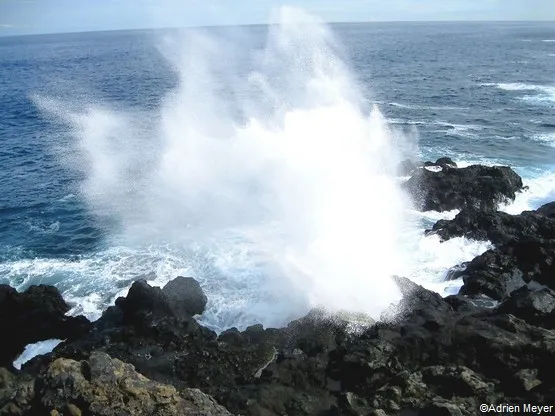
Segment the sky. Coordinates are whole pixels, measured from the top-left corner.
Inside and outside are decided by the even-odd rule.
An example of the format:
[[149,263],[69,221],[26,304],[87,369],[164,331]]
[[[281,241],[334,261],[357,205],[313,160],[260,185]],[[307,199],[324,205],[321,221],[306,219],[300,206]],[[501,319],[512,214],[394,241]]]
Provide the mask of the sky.
[[555,0],[292,0],[287,2],[275,0],[0,0],[0,35],[12,35],[148,28],[254,24],[267,23],[272,9],[284,5],[297,6],[315,14],[325,21],[334,22],[367,21],[441,21],[464,20],[555,20]]

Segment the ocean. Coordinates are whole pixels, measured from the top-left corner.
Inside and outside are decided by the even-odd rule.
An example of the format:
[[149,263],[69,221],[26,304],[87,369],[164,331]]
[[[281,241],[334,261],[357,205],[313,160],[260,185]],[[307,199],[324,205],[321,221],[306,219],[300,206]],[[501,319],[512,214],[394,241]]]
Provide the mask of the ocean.
[[84,33],[0,38],[0,281],[22,290],[35,283],[56,285],[76,313],[95,319],[140,276],[159,286],[181,274],[197,278],[209,297],[208,309],[199,321],[217,331],[259,323],[278,327],[316,307],[367,313],[376,317],[400,296],[389,275],[403,275],[444,295],[456,293],[462,282],[444,280],[447,270],[482,253],[491,245],[459,238],[444,243],[422,233],[440,218],[451,218],[457,213],[417,212],[398,186],[405,178],[395,176],[395,165],[405,158],[431,160],[448,155],[462,167],[473,163],[511,165],[530,188],[502,210],[515,214],[555,199],[555,25],[544,23],[391,23],[325,24],[296,10],[283,9],[275,25],[260,26]]

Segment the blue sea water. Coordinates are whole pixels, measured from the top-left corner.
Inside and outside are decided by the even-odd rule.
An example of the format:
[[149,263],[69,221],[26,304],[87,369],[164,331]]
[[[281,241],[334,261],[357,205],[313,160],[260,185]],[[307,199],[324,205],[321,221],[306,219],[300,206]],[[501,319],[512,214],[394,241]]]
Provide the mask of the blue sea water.
[[[266,278],[269,269],[260,266],[265,261],[254,246],[247,245],[232,232],[228,239],[193,245],[196,234],[192,231],[185,251],[169,230],[163,239],[145,233],[142,241],[122,235],[132,221],[141,222],[143,218],[126,215],[136,209],[137,199],[117,208],[126,214],[123,226],[119,216],[110,216],[113,207],[101,198],[127,200],[122,194],[141,191],[134,172],[125,177],[126,188],[102,194],[103,182],[91,184],[88,180],[95,169],[109,173],[115,168],[105,156],[117,150],[99,153],[94,166],[78,152],[91,152],[91,140],[76,146],[80,133],[76,133],[75,121],[60,120],[59,113],[73,114],[85,108],[109,108],[111,113],[90,115],[88,134],[95,135],[97,124],[114,131],[107,136],[132,137],[134,130],[121,133],[121,124],[114,124],[110,114],[134,114],[129,125],[143,136],[157,133],[147,120],[161,109],[189,72],[176,71],[176,62],[166,59],[164,46],[169,34],[165,31],[123,31],[0,38],[0,281],[22,289],[34,283],[56,284],[74,306],[74,312],[95,317],[139,276],[154,272],[148,278],[159,285],[178,274],[190,274],[200,279],[211,300],[205,322],[217,329],[232,325],[243,326],[259,321],[269,325],[279,325],[300,312],[296,300],[283,303],[292,287]],[[406,146],[399,149],[402,154],[430,160],[447,155],[461,163],[505,164],[517,169],[531,189],[505,210],[517,212],[555,200],[555,26],[542,23],[376,23],[331,25],[332,33],[341,42],[345,62],[356,79],[369,108],[376,104],[391,128],[406,139]],[[418,236],[418,267],[412,269],[414,278],[440,291],[445,289],[441,278],[448,268],[488,248],[486,244],[460,240],[440,250],[438,241]],[[265,25],[241,28],[241,54],[263,46],[269,29]],[[124,161],[141,160],[138,171],[148,164],[151,151],[145,143]],[[242,92],[233,91],[233,77],[230,82],[224,85],[205,85],[223,97]],[[232,75],[241,79],[249,71],[234,61]],[[230,29],[207,29],[229,40]],[[422,229],[442,214],[424,215]],[[172,224],[179,213],[159,211]],[[204,106],[202,93],[186,105]],[[161,199],[155,208],[169,204]],[[197,75],[193,82],[207,82]],[[235,119],[245,116],[239,110]],[[282,301],[282,307],[271,306]]]

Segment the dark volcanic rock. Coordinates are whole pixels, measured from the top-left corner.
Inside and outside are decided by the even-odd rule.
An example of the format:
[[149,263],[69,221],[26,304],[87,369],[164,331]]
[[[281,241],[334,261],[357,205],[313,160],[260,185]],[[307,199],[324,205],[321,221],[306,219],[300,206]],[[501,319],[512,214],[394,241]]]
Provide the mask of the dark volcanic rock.
[[510,297],[503,302],[498,308],[499,312],[511,314],[535,325],[551,329],[555,327],[555,291],[548,288],[530,288],[531,285],[527,285],[513,292]]
[[526,211],[518,215],[512,215],[497,211],[482,211],[475,208],[465,208],[452,220],[439,220],[430,231],[438,234],[444,241],[454,237],[464,237],[477,240],[488,240],[495,244],[495,248],[487,251],[466,264],[454,267],[448,274],[450,279],[462,277],[464,281],[460,294],[472,296],[485,295],[499,301],[508,298],[513,291],[533,281],[555,290],[555,220],[552,216],[555,209],[555,204],[549,203],[534,211]]
[[[45,410],[69,411],[71,405],[87,414],[111,414],[121,401],[130,400],[134,414],[144,408],[156,414],[151,405],[158,404],[170,414],[185,400],[182,389],[199,388],[234,413],[251,416],[266,415],[411,415],[452,414],[474,416],[480,403],[549,403],[555,398],[555,376],[550,369],[555,356],[555,332],[549,324],[555,304],[552,291],[534,283],[512,294],[511,298],[496,308],[476,307],[472,300],[461,295],[444,298],[403,278],[395,278],[403,295],[403,301],[380,322],[353,333],[345,319],[316,310],[281,329],[265,329],[257,324],[242,332],[232,328],[219,336],[197,324],[192,317],[175,312],[165,293],[140,282],[80,340],[60,345],[53,354],[23,369],[34,374],[36,383],[29,385],[29,376],[21,376],[20,393],[13,395],[15,382],[8,373],[0,371],[0,384],[5,377],[10,393],[0,397],[0,407],[25,408],[31,402]],[[133,373],[133,369],[101,353],[134,364],[137,370],[153,381],[145,380]],[[160,389],[155,382],[174,385],[177,390]],[[131,306],[139,308],[132,315]]]
[[555,239],[555,220],[544,213],[549,214],[548,206],[544,206],[535,211],[526,211],[518,215],[512,215],[498,211],[483,211],[472,207],[463,209],[453,220],[439,220],[433,227],[431,232],[436,233],[445,241],[455,237],[464,237],[476,240],[490,241],[494,244],[499,245],[523,239],[539,238],[544,239]]
[[169,282],[163,289],[151,286],[144,280],[137,280],[131,287],[126,298],[117,298],[116,303],[117,310],[112,310],[101,318],[100,325],[104,325],[104,321],[123,319],[124,323],[139,326],[143,325],[150,326],[154,325],[159,321],[170,319],[180,322],[187,322],[194,328],[196,323],[191,317],[196,314],[203,314],[207,299],[199,284],[192,278],[179,277]]
[[436,160],[435,165],[438,166],[445,168],[445,167],[456,168],[457,168],[457,165],[451,158],[447,157],[443,157]]
[[530,282],[536,282],[555,290],[555,240],[539,240],[523,238],[518,241],[509,242],[497,248],[488,251],[472,260],[463,271],[456,272],[456,276],[463,278],[464,284],[459,293],[472,296],[484,294],[496,300],[504,300],[515,290]]
[[24,293],[19,293],[14,289],[6,285],[0,285],[0,332],[2,336],[2,342],[0,342],[0,366],[10,368],[15,358],[22,352],[27,344],[53,338],[76,340],[89,330],[91,325],[85,317],[69,317],[65,315],[69,308],[56,288],[49,286],[31,286]]
[[207,303],[207,298],[198,282],[194,279],[190,277],[177,277],[166,284],[162,290],[163,293],[167,296],[175,310],[181,310],[190,315],[199,315],[203,313]]
[[465,270],[461,272],[464,283],[459,293],[463,295],[475,296],[483,294],[497,300],[502,300],[509,296],[513,291],[525,285],[529,280],[520,269],[516,265],[513,257],[498,250],[489,250],[477,257],[470,262]]
[[475,165],[464,168],[450,168],[446,165],[440,172],[433,172],[426,169],[419,170],[403,185],[413,198],[421,210],[426,211],[432,210],[439,211],[446,211],[468,207],[475,207],[485,210],[494,210],[499,203],[514,200],[517,192],[521,191],[523,187],[521,177],[510,168],[502,166],[491,167]]

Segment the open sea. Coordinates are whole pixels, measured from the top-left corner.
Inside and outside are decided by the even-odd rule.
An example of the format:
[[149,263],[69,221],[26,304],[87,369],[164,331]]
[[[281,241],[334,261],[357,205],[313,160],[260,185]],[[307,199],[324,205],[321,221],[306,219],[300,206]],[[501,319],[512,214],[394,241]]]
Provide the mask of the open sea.
[[400,296],[388,276],[399,273],[444,295],[456,292],[461,282],[444,282],[446,270],[487,250],[490,244],[458,238],[442,244],[435,236],[425,237],[422,232],[440,218],[451,218],[457,213],[417,213],[398,187],[402,179],[393,174],[397,162],[407,157],[431,160],[447,155],[463,166],[474,163],[511,165],[530,188],[503,210],[514,214],[555,200],[555,25],[545,23],[382,23],[325,25],[302,13],[286,8],[276,26],[84,33],[0,38],[0,281],[22,290],[33,284],[57,285],[76,314],[83,313],[93,320],[140,276],[159,286],[180,274],[198,278],[210,301],[201,321],[215,330],[261,322],[266,326],[280,326],[318,306],[377,315]]

